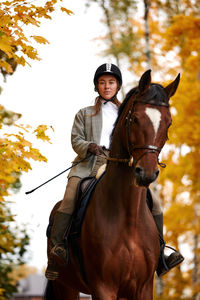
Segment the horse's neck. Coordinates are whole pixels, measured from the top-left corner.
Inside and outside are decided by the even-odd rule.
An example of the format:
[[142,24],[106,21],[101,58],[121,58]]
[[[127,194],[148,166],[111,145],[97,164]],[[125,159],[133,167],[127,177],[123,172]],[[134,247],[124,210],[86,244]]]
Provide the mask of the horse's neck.
[[113,163],[111,162],[107,168],[106,175],[103,188],[105,196],[103,200],[104,209],[104,213],[114,217],[114,219],[122,217],[127,219],[133,222],[137,222],[138,218],[142,217],[146,210],[146,189],[142,187],[135,186],[134,182],[134,174],[133,168],[124,165],[120,163]]

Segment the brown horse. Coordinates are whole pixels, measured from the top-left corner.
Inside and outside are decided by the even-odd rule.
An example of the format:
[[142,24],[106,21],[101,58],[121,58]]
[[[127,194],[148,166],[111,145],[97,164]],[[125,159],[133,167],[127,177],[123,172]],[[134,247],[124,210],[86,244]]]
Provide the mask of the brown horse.
[[159,162],[158,156],[166,141],[168,129],[171,123],[171,117],[169,109],[169,99],[176,91],[179,82],[180,76],[165,88],[158,84],[152,84],[150,70],[144,73],[139,81],[139,85],[128,93],[120,108],[118,117],[112,135],[109,160],[105,174],[96,187],[89,204],[83,224],[79,241],[79,246],[81,250],[87,279],[87,284],[83,279],[79,267],[70,247],[70,260],[69,264],[60,268],[60,277],[47,286],[46,299],[69,300],[78,299],[79,291],[91,295],[93,300],[115,300],[120,297],[129,300],[153,300],[153,280],[160,253],[160,246],[158,232],[151,213],[146,204],[146,194],[147,188],[157,177],[159,172],[158,167]]

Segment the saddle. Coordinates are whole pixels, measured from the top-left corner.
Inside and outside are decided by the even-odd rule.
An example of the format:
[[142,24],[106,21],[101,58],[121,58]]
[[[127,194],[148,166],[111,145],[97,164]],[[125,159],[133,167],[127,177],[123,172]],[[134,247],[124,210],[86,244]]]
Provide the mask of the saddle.
[[[81,227],[82,223],[90,197],[92,193],[92,192],[100,178],[98,180],[94,177],[91,176],[81,179],[77,187],[75,204],[76,202],[75,208],[69,228],[68,232],[66,232],[67,236],[73,234],[80,232]],[[51,218],[50,220],[47,228],[46,233],[47,238],[50,238],[50,236],[54,220],[54,214]],[[60,207],[61,201],[56,204],[56,211]]]
[[77,189],[76,198],[76,202],[75,210],[73,215],[72,222],[69,234],[69,238],[72,235],[80,235],[82,224],[86,211],[88,205],[92,194],[96,186],[101,179],[105,173],[104,171],[101,176],[97,179],[95,178],[97,177],[88,177],[84,178],[80,181]]
[[[68,244],[67,242],[68,236],[74,239],[74,238],[79,236],[81,231],[81,227],[83,222],[87,207],[89,203],[90,198],[97,184],[101,179],[105,173],[104,171],[99,178],[93,177],[89,176],[82,179],[81,180],[78,185],[76,195],[76,204],[71,223],[68,233],[69,233],[65,240],[66,245]],[[151,193],[149,188],[147,188],[147,197],[146,201],[149,208],[152,213],[153,204],[153,201]],[[51,231],[54,219],[54,215],[50,221],[47,228],[46,234],[49,239]],[[57,210],[59,207],[58,205]]]

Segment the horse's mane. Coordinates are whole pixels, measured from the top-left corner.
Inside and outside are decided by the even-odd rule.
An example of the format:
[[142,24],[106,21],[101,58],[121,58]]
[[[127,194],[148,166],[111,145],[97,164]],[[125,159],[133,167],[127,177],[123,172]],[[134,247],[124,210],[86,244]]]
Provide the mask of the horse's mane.
[[[145,102],[148,103],[148,101],[151,105],[152,100],[153,100],[155,104],[159,105],[163,103],[167,104],[168,102],[168,98],[166,93],[162,85],[156,83],[152,83],[148,91],[143,95],[142,94],[142,98],[145,98]],[[133,95],[138,93],[138,87],[134,87],[126,94],[125,98],[120,106],[118,113],[118,116],[115,122],[112,133],[111,134],[110,140],[112,140],[112,137],[115,129],[117,125],[118,121],[124,110],[129,100]],[[133,101],[134,103],[135,99],[133,99]],[[137,101],[139,101],[138,98]]]

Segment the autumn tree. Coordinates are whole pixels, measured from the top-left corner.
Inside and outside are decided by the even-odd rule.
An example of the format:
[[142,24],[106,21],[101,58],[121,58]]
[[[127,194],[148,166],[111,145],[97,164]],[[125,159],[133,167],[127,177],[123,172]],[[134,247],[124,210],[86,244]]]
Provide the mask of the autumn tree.
[[[24,255],[29,241],[29,237],[24,228],[18,228],[14,217],[10,211],[7,201],[8,196],[21,187],[20,177],[22,173],[31,170],[31,165],[30,160],[43,161],[47,161],[46,157],[39,152],[27,138],[27,134],[31,133],[44,141],[49,141],[49,137],[46,133],[48,126],[44,125],[40,125],[35,129],[28,125],[20,125],[17,121],[22,116],[18,113],[9,111],[0,104],[0,129],[1,133],[0,140],[0,300],[8,299],[16,289],[16,282],[13,281],[13,274],[17,266],[24,264]],[[42,18],[51,19],[52,14],[56,9],[60,9],[70,15],[71,11],[60,5],[61,0],[55,0],[43,1],[40,6],[35,5],[34,1],[15,0],[5,1],[0,3],[0,72],[5,79],[7,75],[12,75],[16,70],[18,64],[23,66],[30,64],[30,60],[40,60],[37,50],[32,43],[33,41],[44,44],[49,42],[44,37],[32,35],[28,36],[23,29],[27,26],[33,26],[40,27]]]
[[[1,165],[0,172],[0,299],[4,299],[16,291],[16,284],[13,283],[13,279],[10,275],[17,266],[25,263],[24,256],[27,249],[27,245],[29,244],[29,238],[26,227],[21,228],[16,224],[15,219],[10,210],[6,198],[14,192],[18,191],[21,186],[20,176],[24,172],[28,172],[31,168],[30,160],[41,161],[47,161],[47,159],[41,154],[39,150],[33,147],[32,143],[25,138],[25,134],[31,132],[38,138],[49,141],[49,137],[45,133],[47,129],[47,125],[39,125],[35,130],[29,126],[23,126],[15,124],[16,121],[21,115],[6,110],[0,106],[0,118],[1,132],[3,132],[0,139],[0,167]],[[5,130],[7,126],[12,127],[12,133],[5,133],[9,129]]]
[[[152,17],[150,13],[150,5],[152,1],[146,0],[142,1],[134,0],[85,0],[88,6],[95,2],[99,5],[103,13],[103,21],[106,31],[105,35],[99,38],[104,41],[106,45],[105,49],[102,54],[107,57],[112,56],[120,68],[125,72],[129,70],[136,80],[143,71],[150,68],[151,64],[156,69],[156,58],[158,54],[155,50],[155,44],[157,45],[159,39],[155,40],[157,36],[157,31],[159,31],[157,19]],[[152,28],[154,28],[154,39],[151,38]]]
[[14,218],[10,211],[5,203],[1,203],[0,206],[0,299],[3,300],[8,298],[12,293],[17,291],[16,288],[16,284],[10,276],[11,272],[18,266],[24,263],[24,253],[26,252],[27,248],[26,248],[29,243],[29,237],[25,229],[19,229],[16,225],[14,229],[9,225],[14,222]]
[[27,59],[40,60],[37,49],[32,46],[33,40],[41,44],[45,44],[49,42],[44,38],[45,37],[32,35],[28,36],[24,31],[25,26],[33,26],[40,27],[41,19],[52,19],[51,15],[58,7],[62,11],[67,13],[69,16],[73,12],[60,5],[61,0],[56,0],[44,1],[43,5],[39,6],[35,5],[34,1],[16,0],[12,0],[10,1],[5,1],[0,3],[0,70],[4,77],[9,74],[13,74],[18,64],[24,66],[29,63]]
[[[188,271],[184,272],[181,281],[174,289],[174,297],[170,299],[176,299],[176,293],[184,295],[186,289],[190,291],[188,299],[199,299],[200,293],[200,254],[199,250],[200,242],[200,199],[199,201],[200,189],[199,156],[200,152],[199,147],[200,125],[200,98],[199,94],[200,86],[200,71],[199,67],[200,59],[200,20],[198,12],[200,7],[198,2],[191,4],[189,0],[186,7],[179,7],[180,14],[171,16],[171,21],[170,26],[166,31],[166,39],[163,47],[163,51],[176,51],[182,73],[181,85],[172,103],[174,109],[173,124],[170,136],[171,151],[168,156],[167,162],[169,166],[162,178],[162,184],[166,187],[170,182],[171,186],[171,197],[170,206],[166,213],[167,228],[168,236],[173,239],[176,244],[179,242],[178,237],[181,233],[183,240],[187,245],[193,255],[192,261],[186,258],[188,263]],[[174,277],[177,282],[177,271],[174,271]],[[166,296],[169,290],[165,288]]]

